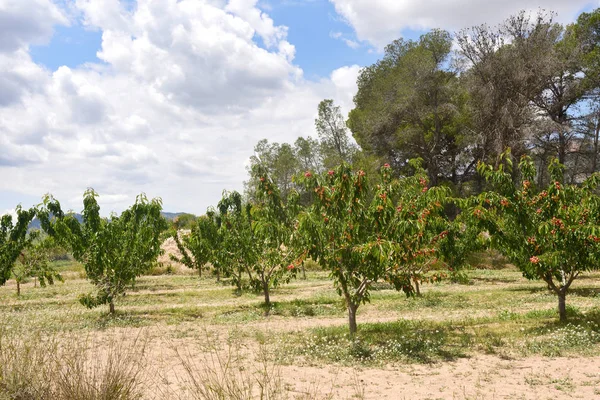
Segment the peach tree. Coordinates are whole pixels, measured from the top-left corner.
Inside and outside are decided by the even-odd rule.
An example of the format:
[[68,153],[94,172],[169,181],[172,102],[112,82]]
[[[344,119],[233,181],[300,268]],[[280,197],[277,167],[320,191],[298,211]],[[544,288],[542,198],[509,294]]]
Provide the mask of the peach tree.
[[9,214],[3,215],[0,219],[0,285],[3,285],[10,277],[17,260],[22,253],[31,243],[35,235],[28,234],[28,229],[30,222],[35,218],[35,209],[23,210],[19,205],[16,209],[16,221],[13,222],[13,217]]
[[63,282],[63,278],[51,262],[51,256],[56,250],[56,244],[54,239],[49,236],[39,238],[38,232],[34,232],[35,238],[29,246],[22,251],[13,270],[13,276],[17,285],[17,295],[20,296],[21,292],[21,284],[28,278],[34,278],[35,286],[39,281],[40,287],[46,287],[47,284],[53,285],[55,280]]
[[288,282],[296,274],[296,269],[301,263],[306,252],[293,244],[296,239],[296,218],[299,210],[298,201],[298,194],[294,191],[289,192],[285,205],[278,187],[269,176],[266,169],[259,164],[253,167],[252,173],[258,178],[256,200],[251,209],[252,221],[252,233],[254,246],[258,253],[254,263],[249,265],[248,272],[251,284],[255,290],[262,291],[265,301],[267,315],[271,306],[270,295],[270,290]]
[[182,255],[181,257],[171,257],[175,260],[182,263],[190,268],[201,270],[208,262],[213,265],[218,281],[222,275],[229,277],[239,293],[243,288],[245,271],[247,262],[253,262],[253,247],[251,241],[251,219],[248,206],[243,204],[242,195],[235,191],[231,192],[224,191],[222,198],[219,202],[216,210],[210,206],[205,215],[198,218],[189,235],[181,238],[177,235],[173,236]]
[[549,165],[550,184],[544,188],[535,188],[534,181],[536,169],[532,160],[524,155],[521,159],[514,174],[509,150],[502,155],[500,164],[496,168],[480,162],[478,170],[492,188],[467,202],[471,205],[464,207],[472,222],[490,235],[492,246],[496,248],[522,271],[525,278],[543,280],[551,291],[557,295],[560,321],[567,320],[566,295],[573,281],[586,271],[599,269],[600,243],[600,198],[593,193],[600,180],[600,175],[594,174],[579,185],[563,184],[563,166],[555,159]]
[[362,169],[355,173],[349,165],[343,164],[334,170],[318,175],[307,172],[298,179],[310,190],[315,193],[315,201],[308,209],[300,214],[300,229],[310,243],[309,255],[330,272],[339,295],[343,297],[348,313],[350,334],[357,332],[356,311],[360,305],[370,301],[370,287],[378,281],[387,281],[408,295],[415,294],[414,283],[426,278],[423,266],[435,257],[437,242],[446,236],[447,222],[443,214],[443,203],[447,196],[447,189],[440,187],[428,188],[425,172],[417,161],[411,161],[416,171],[415,176],[393,179],[390,165],[382,166],[379,183],[370,191],[366,174]]
[[151,267],[160,253],[160,233],[167,228],[167,222],[161,214],[162,204],[160,199],[148,200],[144,194],[138,195],[134,204],[120,215],[112,214],[109,219],[101,217],[96,192],[89,188],[84,194],[84,208],[82,214],[83,219],[81,223],[71,214],[64,214],[58,201],[49,195],[44,198],[44,203],[38,210],[38,216],[45,231],[70,248],[75,259],[83,264],[87,277],[96,286],[96,292],[80,297],[80,302],[89,308],[107,304],[112,315],[115,311],[114,301],[125,294],[127,287],[134,284],[135,279]]
[[252,224],[251,205],[243,202],[242,196],[237,191],[225,192],[217,207],[218,213],[213,216],[218,227],[217,236],[212,238],[218,243],[213,249],[211,261],[226,277],[231,278],[232,282],[240,293],[247,285],[246,274],[252,281],[251,268],[258,260],[258,253],[252,231]]
[[213,261],[213,253],[220,245],[217,225],[214,217],[214,213],[208,213],[196,219],[191,229],[189,235],[183,234],[178,231],[174,231],[171,235],[174,239],[181,256],[170,255],[170,259],[176,262],[183,264],[189,268],[198,270],[199,277],[202,277],[202,272],[208,263]]

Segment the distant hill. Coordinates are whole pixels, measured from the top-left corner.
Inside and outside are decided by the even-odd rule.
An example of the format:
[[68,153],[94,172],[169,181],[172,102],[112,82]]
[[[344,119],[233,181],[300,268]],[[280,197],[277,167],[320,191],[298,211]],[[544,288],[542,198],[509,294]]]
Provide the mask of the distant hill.
[[[30,222],[28,229],[30,230],[34,229],[35,230],[40,230],[41,228],[41,223],[37,217]],[[77,220],[81,223],[83,219],[82,215],[80,214],[74,213],[76,214],[73,214]]]
[[[161,212],[162,216],[169,221],[171,221],[181,215],[185,214],[187,213],[181,212],[174,213],[172,212]],[[38,229],[37,230],[41,229],[41,224],[38,218],[37,217],[32,220],[32,221],[29,225],[30,230],[35,229],[33,230]],[[78,213],[74,213],[76,214],[73,214],[77,220],[81,223],[83,219],[82,215]]]
[[187,213],[181,212],[174,213],[170,212],[161,212],[161,213],[166,219],[170,221],[181,215],[185,214]]

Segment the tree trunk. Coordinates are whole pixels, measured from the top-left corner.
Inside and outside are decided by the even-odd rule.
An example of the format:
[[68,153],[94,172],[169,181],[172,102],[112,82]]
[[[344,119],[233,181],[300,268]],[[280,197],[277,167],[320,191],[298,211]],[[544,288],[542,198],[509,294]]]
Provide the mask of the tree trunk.
[[415,290],[416,296],[421,296],[419,281],[417,278],[415,278],[413,279],[415,286]]
[[558,308],[560,321],[563,322],[567,321],[566,306],[566,292],[562,290],[561,289],[558,293]]
[[303,260],[301,264],[302,274],[302,279],[305,280],[306,280],[306,275],[304,262]]
[[112,299],[109,303],[109,311],[112,316],[115,312],[115,309],[114,302]]
[[199,278],[203,277],[202,276],[202,266],[199,266],[198,268],[199,274]]
[[597,164],[598,154],[600,146],[600,115],[597,115],[596,117],[594,130],[593,147],[592,163],[591,174],[598,171],[597,170]]
[[17,287],[17,296],[20,296],[21,295],[20,282],[19,280],[16,281]]
[[268,282],[264,281],[263,284],[263,290],[265,302],[265,316],[268,316],[270,311],[271,302],[270,301],[270,296],[269,291]]
[[561,165],[565,165],[566,156],[567,150],[567,146],[568,144],[565,137],[565,132],[559,132],[559,141],[558,158],[559,162]]
[[240,272],[236,275],[234,275],[236,280],[236,287],[239,294],[241,295],[242,291],[242,271],[238,271]]
[[351,303],[348,303],[347,308],[348,308],[349,324],[349,328],[351,336],[355,335],[357,331],[356,314],[357,309],[358,307],[359,306]]

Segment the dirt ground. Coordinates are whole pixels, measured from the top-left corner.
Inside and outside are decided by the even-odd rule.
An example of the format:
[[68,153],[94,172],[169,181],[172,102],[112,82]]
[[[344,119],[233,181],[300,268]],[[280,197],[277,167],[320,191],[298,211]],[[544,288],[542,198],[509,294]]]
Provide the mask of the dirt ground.
[[[517,270],[470,271],[471,283],[466,285],[443,284],[425,286],[422,299],[410,299],[386,287],[374,291],[371,303],[360,307],[358,316],[359,330],[368,325],[388,335],[398,320],[446,329],[449,341],[466,332],[474,344],[461,355],[445,357],[437,349],[430,362],[408,357],[379,363],[365,363],[354,359],[334,363],[326,357],[308,357],[297,351],[280,362],[277,356],[302,342],[294,341],[320,335],[345,335],[348,318],[325,272],[311,272],[308,280],[297,280],[273,292],[276,305],[270,317],[264,317],[261,295],[252,293],[235,294],[229,286],[206,277],[201,279],[191,274],[140,277],[134,288],[117,303],[117,316],[108,316],[103,308],[89,310],[79,304],[78,297],[92,289],[77,266],[65,266],[65,283],[43,288],[33,287],[33,281],[24,285],[21,297],[17,297],[13,280],[0,289],[0,324],[19,335],[32,331],[55,336],[62,340],[87,340],[89,347],[99,350],[90,362],[107,357],[104,349],[118,344],[144,353],[145,399],[177,399],[200,398],[187,395],[184,387],[189,377],[186,365],[192,366],[192,374],[208,372],[220,376],[225,370],[237,379],[258,382],[256,374],[266,369],[281,390],[271,400],[372,399],[600,399],[600,345],[596,336],[590,336],[590,329],[567,330],[555,320],[556,299],[538,282],[525,281]],[[568,300],[574,324],[580,327],[599,323],[600,274],[580,279]],[[547,339],[550,351],[557,346],[566,349],[560,358],[543,356]],[[542,344],[541,350],[530,351],[526,344],[532,341]],[[265,362],[259,357],[265,349],[269,354]],[[497,347],[488,352],[485,345],[490,343]],[[507,339],[487,341],[487,337]]]
[[[455,360],[423,364],[416,363],[402,364],[394,363],[379,367],[329,365],[322,363],[301,362],[297,365],[270,365],[271,373],[282,379],[286,399],[462,399],[600,399],[600,357],[545,357],[537,356],[504,358],[496,355],[476,354]],[[148,360],[159,380],[155,380],[158,393],[182,393],[181,387],[185,374],[181,359],[191,360],[196,368],[209,367],[215,370],[214,353],[208,353],[187,339],[176,339],[164,341],[163,337],[172,335],[154,331],[155,338],[148,342]],[[259,368],[254,357],[260,350],[255,342],[241,341],[242,356],[236,368],[249,372]],[[305,328],[305,326],[293,326],[282,320],[252,325],[252,329],[258,329],[266,334],[276,331],[282,332]],[[218,329],[210,333],[222,338],[228,333],[226,329]],[[219,355],[224,358],[225,343],[221,340]]]
[[317,382],[321,385],[321,394],[333,393],[333,398],[340,399],[351,398],[359,393],[364,395],[364,399],[574,399],[591,399],[600,398],[600,358],[553,359],[536,357],[518,360],[505,360],[492,356],[478,356],[442,364],[401,366],[396,368],[376,369],[360,369],[323,367],[285,367],[283,371],[286,381],[293,385],[296,392],[307,391],[307,386]]

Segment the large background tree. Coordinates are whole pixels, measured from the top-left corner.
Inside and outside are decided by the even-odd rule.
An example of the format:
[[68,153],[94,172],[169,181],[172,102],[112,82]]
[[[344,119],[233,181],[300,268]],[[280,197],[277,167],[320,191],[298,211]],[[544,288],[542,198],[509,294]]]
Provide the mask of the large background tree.
[[352,163],[356,150],[347,133],[347,128],[344,116],[342,115],[340,107],[335,105],[334,101],[330,99],[325,99],[320,102],[318,106],[318,117],[315,121],[315,125],[318,135],[320,143],[320,151],[322,155],[323,165],[325,169],[333,168],[343,162]]
[[578,47],[581,71],[578,76],[581,80],[584,92],[583,99],[583,104],[580,108],[581,117],[577,120],[575,125],[576,133],[581,139],[577,155],[582,158],[578,171],[583,171],[584,176],[600,171],[600,55],[600,8],[588,13],[582,13],[574,24],[567,27],[567,31],[574,45]]
[[577,36],[575,27],[564,27],[553,21],[554,14],[541,11],[534,17],[523,11],[493,28],[483,25],[461,31],[457,38],[460,58],[464,68],[463,79],[468,89],[474,129],[478,139],[478,159],[492,161],[507,147],[513,148],[513,156],[518,159],[522,154],[530,154],[536,162],[538,184],[545,185],[548,181],[547,166],[551,159],[555,158],[568,167],[566,175],[570,181],[580,180],[581,173],[589,173],[588,161],[590,148],[585,142],[578,122],[582,115],[586,93],[590,93],[590,85],[585,80],[583,43]]
[[434,30],[415,41],[399,39],[387,46],[382,60],[362,70],[358,78],[358,91],[354,99],[355,107],[350,113],[348,124],[357,142],[364,151],[376,155],[396,168],[405,167],[408,159],[421,157],[433,185],[446,180],[459,184],[464,176],[473,173],[475,163],[471,152],[470,125],[466,93],[460,83],[457,72],[451,66],[452,37],[447,31]]

